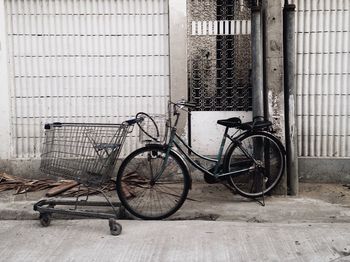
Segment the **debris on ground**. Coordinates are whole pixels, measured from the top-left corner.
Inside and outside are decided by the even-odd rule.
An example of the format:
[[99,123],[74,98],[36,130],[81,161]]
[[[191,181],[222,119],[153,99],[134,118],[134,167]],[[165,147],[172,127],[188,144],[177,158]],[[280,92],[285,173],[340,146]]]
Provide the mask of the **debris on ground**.
[[[5,173],[0,173],[0,192],[8,190],[15,190],[15,194],[23,194],[23,193],[39,191],[44,190],[48,190],[45,195],[48,197],[60,196],[65,197],[77,197],[98,194],[102,192],[100,191],[106,192],[116,190],[115,181],[112,179],[98,188],[90,188],[83,185],[74,180],[60,180],[58,181],[50,179],[37,179],[33,180],[15,176],[9,175]],[[136,173],[130,173],[123,178],[127,180],[129,185],[142,183],[147,184],[146,180]],[[135,194],[136,186],[126,186],[126,183],[122,183],[122,189],[126,197],[133,197]],[[188,200],[196,201],[195,199],[188,198]]]
[[22,193],[37,191],[47,189],[53,187],[58,186],[60,183],[50,179],[34,180],[26,179],[19,177],[9,175],[5,173],[0,173],[0,192],[8,190],[15,190],[15,194],[24,194]]
[[66,191],[61,193],[60,195],[66,197],[74,197],[91,195],[98,194],[102,191],[104,192],[113,191],[115,190],[115,182],[114,180],[110,180],[109,182],[103,185],[97,189],[93,188],[89,188],[80,184],[67,190]]
[[46,196],[51,197],[57,195],[66,191],[78,185],[79,183],[75,181],[64,181],[63,183],[50,189],[46,194]]
[[84,186],[73,180],[61,180],[57,181],[52,179],[27,179],[20,177],[14,176],[4,173],[0,173],[0,192],[9,190],[13,190],[16,192],[13,194],[23,194],[28,192],[32,192],[44,190],[49,190],[45,195],[49,197],[58,196],[73,197],[90,195],[97,194],[101,191],[110,191],[115,190],[115,181],[111,180],[100,188],[96,189],[88,188]]
[[348,188],[349,190],[350,188],[350,184],[344,184],[343,186]]

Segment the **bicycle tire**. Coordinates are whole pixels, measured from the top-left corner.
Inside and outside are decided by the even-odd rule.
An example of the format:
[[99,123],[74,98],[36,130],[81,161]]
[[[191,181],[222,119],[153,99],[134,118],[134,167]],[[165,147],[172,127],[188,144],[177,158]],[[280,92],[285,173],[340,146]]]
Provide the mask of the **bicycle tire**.
[[[224,166],[226,172],[230,172],[242,169],[250,169],[228,177],[229,182],[240,195],[249,198],[253,198],[260,197],[264,194],[268,194],[277,186],[283,175],[285,167],[285,151],[281,142],[274,136],[268,132],[260,131],[254,131],[243,134],[239,139],[239,143],[232,143],[227,150],[227,154],[225,155]],[[261,166],[256,165],[253,160],[243,153],[241,147],[257,160]]]
[[116,186],[118,196],[122,204],[132,215],[145,220],[157,220],[166,218],[175,213],[182,205],[186,199],[190,186],[191,181],[187,167],[183,160],[174,152],[170,150],[167,164],[160,178],[156,181],[152,181],[151,177],[158,173],[161,169],[166,153],[166,149],[159,145],[153,144],[136,150],[127,157],[121,165],[117,175]]

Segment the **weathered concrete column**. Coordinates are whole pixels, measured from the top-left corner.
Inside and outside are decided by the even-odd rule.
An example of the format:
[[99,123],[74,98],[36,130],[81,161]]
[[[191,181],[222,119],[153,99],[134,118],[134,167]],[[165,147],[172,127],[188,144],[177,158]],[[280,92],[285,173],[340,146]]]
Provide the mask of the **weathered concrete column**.
[[287,170],[289,194],[293,195],[297,195],[299,190],[298,183],[298,177],[297,140],[297,136],[296,105],[295,107],[296,99],[295,74],[295,5],[291,5],[285,4],[283,11],[283,36],[284,58],[284,73],[285,95],[286,128],[286,140],[287,162]]
[[263,49],[261,15],[261,6],[253,6],[252,8],[251,25],[252,29],[251,33],[252,53],[252,97],[253,107],[252,105],[253,113],[253,118],[258,117],[264,117],[264,107],[263,84]]
[[[264,106],[263,67],[263,55],[262,32],[261,10],[261,6],[253,6],[251,10],[251,24],[252,28],[251,33],[252,59],[252,103],[253,119],[260,118],[264,117]],[[264,159],[263,154],[263,140],[259,139],[254,145],[254,157],[257,159]],[[256,175],[255,180],[256,185],[260,185],[262,180]],[[259,189],[262,190],[262,188]]]
[[7,51],[7,32],[5,22],[6,17],[5,10],[4,1],[0,1],[0,84],[1,82],[0,91],[0,128],[1,132],[0,141],[0,170],[7,170],[8,166],[8,160],[10,159],[11,147],[11,125],[10,94],[10,85],[8,75],[9,65]]
[[[186,0],[169,0],[169,37],[170,59],[170,97],[171,101],[176,101],[180,99],[187,99],[188,95],[188,91],[187,82],[188,80],[187,71],[187,15]],[[186,117],[184,113],[183,116],[180,120],[178,127],[179,127],[179,133],[183,132],[186,121]]]
[[[265,113],[272,122],[277,135],[281,140],[284,145],[285,143],[285,123],[284,100],[283,69],[283,39],[282,34],[283,30],[282,23],[282,6],[281,1],[271,0],[262,0],[264,27],[264,81],[266,93],[265,95],[267,99],[267,105]],[[287,177],[284,175],[280,184],[276,191],[277,194],[287,194]]]

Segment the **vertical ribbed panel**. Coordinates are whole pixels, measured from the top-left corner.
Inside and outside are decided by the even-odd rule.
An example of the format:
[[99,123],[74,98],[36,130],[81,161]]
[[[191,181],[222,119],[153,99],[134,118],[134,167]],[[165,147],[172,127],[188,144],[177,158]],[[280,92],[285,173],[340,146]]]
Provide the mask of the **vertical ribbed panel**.
[[350,157],[350,98],[349,94],[350,72],[350,0],[299,0],[294,2],[297,6],[296,20],[297,62],[296,74],[297,92],[297,102],[299,155],[307,157]]
[[[219,21],[192,21],[191,24],[191,35],[227,35],[246,35],[251,33],[251,21],[249,20],[221,20]],[[216,31],[214,34],[214,30],[213,26],[218,25],[220,26],[216,26]]]
[[[133,116],[140,110],[155,114],[164,114],[166,110],[166,103],[169,97],[169,57],[168,34],[168,0],[5,0],[7,15],[9,46],[9,53],[11,60],[11,82],[13,156],[19,158],[38,157],[40,153],[43,123],[56,121],[67,122],[90,122],[119,123]],[[123,152],[129,152],[137,146],[137,139],[129,138]]]

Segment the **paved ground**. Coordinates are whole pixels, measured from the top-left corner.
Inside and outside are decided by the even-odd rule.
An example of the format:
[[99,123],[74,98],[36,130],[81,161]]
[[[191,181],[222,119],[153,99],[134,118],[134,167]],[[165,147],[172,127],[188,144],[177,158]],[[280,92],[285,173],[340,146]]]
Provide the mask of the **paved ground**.
[[[275,196],[266,198],[266,206],[262,206],[257,202],[233,194],[224,186],[220,184],[211,185],[196,183],[191,191],[188,198],[182,208],[168,220],[211,220],[224,221],[247,222],[280,223],[299,223],[303,222],[324,223],[346,223],[350,222],[350,189],[346,188],[341,185],[319,184],[303,184],[301,193],[299,197],[293,197]],[[38,213],[33,210],[33,204],[45,195],[45,191],[19,195],[13,195],[12,191],[0,192],[0,220],[12,220],[37,219]],[[104,199],[97,196],[88,199],[105,201]],[[112,199],[117,200],[115,192],[110,192]]]
[[11,192],[0,193],[0,261],[350,261],[350,189],[341,185],[311,184],[302,184],[300,197],[267,197],[265,207],[233,194],[221,185],[194,184],[193,189],[184,205],[176,214],[166,221],[158,221],[120,220],[124,230],[120,236],[110,236],[107,220],[68,220],[54,219],[49,227],[43,228],[37,219],[38,214],[32,210],[32,204],[43,196],[44,192],[38,192],[25,195],[15,195]]
[[117,237],[109,235],[106,221],[98,220],[55,220],[49,228],[42,228],[37,221],[28,220],[26,221],[3,221],[0,225],[0,261],[143,261],[197,261],[201,262],[226,261],[350,261],[350,236],[349,225],[341,223],[333,224],[316,223],[311,224],[251,223],[214,221],[164,221],[160,222],[132,221],[122,221],[124,229],[122,235]]

